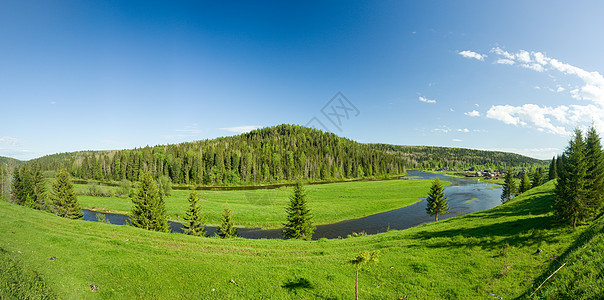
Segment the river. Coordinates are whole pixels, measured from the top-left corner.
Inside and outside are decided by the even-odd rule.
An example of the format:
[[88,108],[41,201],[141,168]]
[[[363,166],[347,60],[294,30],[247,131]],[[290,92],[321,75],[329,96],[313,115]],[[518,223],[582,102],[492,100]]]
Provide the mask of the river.
[[[412,205],[386,212],[376,214],[361,218],[348,220],[332,224],[318,225],[312,239],[345,237],[354,232],[364,232],[368,234],[375,234],[392,230],[400,230],[405,229],[434,221],[434,217],[430,216],[426,213],[426,199],[422,200]],[[435,174],[410,170],[406,177],[426,179],[433,179],[437,177],[441,180],[452,182],[445,189],[445,195],[448,199],[450,210],[447,214],[439,216],[440,220],[448,218],[467,214],[492,208],[500,204],[501,189],[497,185],[470,179],[452,177],[440,174]],[[265,230],[254,228],[238,228],[239,237],[254,239],[268,238],[272,239],[281,238],[281,229]],[[106,213],[106,217],[110,224],[123,225],[127,224],[128,216]],[[100,213],[82,209],[84,213],[84,220],[91,221],[97,221],[96,215]],[[169,222],[172,232],[182,233],[182,224],[175,222]],[[210,236],[216,234],[217,228],[209,226],[205,228]]]

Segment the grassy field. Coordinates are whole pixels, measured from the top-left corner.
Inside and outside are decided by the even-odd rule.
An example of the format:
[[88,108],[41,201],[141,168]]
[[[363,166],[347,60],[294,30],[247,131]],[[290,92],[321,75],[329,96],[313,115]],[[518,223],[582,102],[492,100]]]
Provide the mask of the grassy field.
[[[577,231],[555,225],[555,219],[550,212],[553,186],[550,182],[504,204],[490,210],[428,224],[406,230],[339,240],[299,241],[201,238],[182,235],[149,232],[131,227],[62,219],[47,213],[0,202],[0,258],[21,267],[24,280],[41,279],[25,286],[24,291],[36,291],[29,286],[44,286],[40,294],[53,293],[62,298],[171,298],[222,299],[226,298],[249,299],[350,299],[354,297],[354,269],[346,260],[361,251],[381,251],[378,264],[365,266],[360,273],[360,296],[364,299],[454,299],[458,298],[491,299],[526,297],[566,259],[576,256],[588,256],[590,252],[579,252],[580,247],[589,243],[577,244],[581,237],[592,242],[595,231],[601,240],[601,227],[580,226]],[[588,268],[600,270],[600,287],[602,263]],[[542,291],[551,295],[547,282]],[[94,292],[89,289],[92,283],[100,288]],[[576,271],[569,269],[569,276],[576,276]],[[544,250],[539,254],[534,254],[538,248]]]
[[[305,186],[309,206],[314,216],[313,221],[316,225],[333,223],[349,219],[358,218],[407,206],[417,202],[426,197],[432,181],[421,179],[405,179],[401,180],[372,181],[336,183],[317,185],[309,185]],[[227,204],[234,213],[236,225],[247,227],[280,228],[285,219],[285,208],[288,203],[292,188],[288,186],[276,189],[240,191],[197,191],[198,195],[203,199],[202,204],[203,213],[208,225],[217,225],[220,221],[220,214]],[[132,202],[129,198],[107,197],[96,197],[80,195],[78,199],[82,207],[94,210],[126,214],[131,210]],[[188,205],[187,198],[191,191],[173,190],[172,195],[166,198],[166,207],[169,220],[182,221]],[[87,187],[78,184],[77,189],[81,191]],[[109,187],[102,187],[106,189],[118,189]]]

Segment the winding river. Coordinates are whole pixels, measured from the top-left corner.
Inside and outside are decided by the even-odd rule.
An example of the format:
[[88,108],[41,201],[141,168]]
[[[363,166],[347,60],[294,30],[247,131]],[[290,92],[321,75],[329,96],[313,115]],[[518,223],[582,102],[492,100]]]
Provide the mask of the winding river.
[[[332,224],[318,225],[312,239],[345,237],[354,232],[364,232],[368,234],[374,234],[385,232],[389,229],[396,230],[405,229],[434,221],[434,218],[426,214],[426,200],[424,199],[412,205],[386,212],[376,214],[361,218],[348,220]],[[492,208],[500,204],[500,198],[501,190],[497,185],[479,181],[417,171],[408,171],[407,177],[426,179],[433,179],[437,177],[441,180],[448,181],[452,183],[445,187],[445,195],[448,199],[450,210],[447,214],[438,217],[444,219],[467,214]],[[238,228],[238,235],[243,238],[258,239],[266,238],[275,239],[282,238],[280,229],[265,230],[254,228]],[[119,225],[126,225],[128,217],[125,215],[105,213],[108,223]],[[96,214],[104,214],[83,209],[85,221],[97,221]],[[182,233],[182,224],[175,222],[169,222],[172,232]],[[214,235],[218,228],[209,226],[205,228],[210,236]]]

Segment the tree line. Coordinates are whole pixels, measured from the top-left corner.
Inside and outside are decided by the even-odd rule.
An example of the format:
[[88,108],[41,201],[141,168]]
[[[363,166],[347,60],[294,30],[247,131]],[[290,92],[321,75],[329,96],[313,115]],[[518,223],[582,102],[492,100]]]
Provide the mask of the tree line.
[[548,162],[512,153],[458,148],[427,146],[405,146],[382,144],[371,144],[373,148],[384,152],[397,155],[405,159],[407,168],[412,169],[418,168],[427,169],[447,168],[448,169],[471,169],[469,168],[483,169],[531,168],[544,165]]
[[317,130],[294,125],[280,125],[257,130],[237,136],[170,145],[165,145],[118,151],[88,151],[51,155],[36,159],[43,170],[68,169],[75,178],[118,181],[123,180],[137,181],[140,175],[148,171],[156,177],[167,176],[175,184],[203,184],[208,185],[241,184],[250,184],[305,180],[321,180],[371,177],[401,174],[405,172],[405,159],[375,149],[368,145]]

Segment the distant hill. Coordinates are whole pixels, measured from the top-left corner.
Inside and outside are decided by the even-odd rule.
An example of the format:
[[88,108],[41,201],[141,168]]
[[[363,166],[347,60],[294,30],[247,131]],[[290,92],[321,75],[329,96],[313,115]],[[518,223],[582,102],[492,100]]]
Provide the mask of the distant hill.
[[107,180],[137,180],[141,171],[150,170],[157,176],[168,176],[173,183],[214,185],[260,184],[292,181],[300,179],[313,181],[346,179],[404,174],[407,168],[422,168],[519,167],[545,165],[543,161],[511,153],[440,147],[412,146],[400,146],[381,144],[362,144],[330,133],[295,125],[280,125],[252,131],[241,135],[184,143],[115,151],[84,151],[51,155],[36,159],[44,171],[66,168],[76,177],[84,179]]
[[517,154],[495,151],[490,151],[458,148],[427,146],[402,146],[383,144],[370,144],[374,149],[382,151],[389,154],[393,154],[403,158],[407,161],[407,168],[442,168],[457,169],[480,168],[529,167],[537,165],[547,165],[549,161],[535,159]]
[[382,152],[369,145],[363,144],[314,129],[293,125],[281,125],[260,129],[236,136],[171,145],[166,145],[129,150],[113,151],[86,151],[51,155],[36,159],[44,170],[54,170],[66,167],[74,176],[85,179],[110,180],[136,180],[142,170],[149,170],[158,176],[167,176],[176,184],[252,184],[301,180],[326,180],[381,176],[405,173],[405,159],[399,156]]
[[7,164],[14,165],[21,164],[22,162],[22,161],[12,158],[0,156],[0,164],[6,165]]

